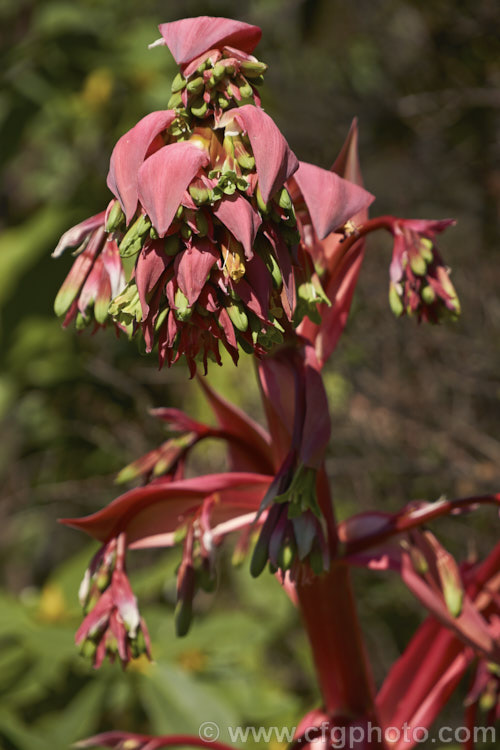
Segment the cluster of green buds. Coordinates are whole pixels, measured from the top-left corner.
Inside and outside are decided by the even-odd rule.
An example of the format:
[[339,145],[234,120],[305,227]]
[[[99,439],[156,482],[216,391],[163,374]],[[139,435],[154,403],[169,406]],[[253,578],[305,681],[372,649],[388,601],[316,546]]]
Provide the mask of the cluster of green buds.
[[456,319],[460,313],[460,302],[449,276],[450,271],[444,264],[434,242],[434,235],[454,222],[450,220],[436,222],[416,220],[395,220],[393,228],[394,239],[393,256],[390,269],[389,301],[392,310],[396,316],[414,316],[421,320],[436,323],[444,319]]
[[178,73],[172,84],[172,93],[167,106],[200,119],[214,117],[216,122],[229,107],[256,104],[260,107],[260,99],[257,88],[264,83],[264,74],[268,66],[255,59],[250,59],[237,50],[226,47],[221,50],[212,50],[209,56],[195,67],[193,62],[182,72]]

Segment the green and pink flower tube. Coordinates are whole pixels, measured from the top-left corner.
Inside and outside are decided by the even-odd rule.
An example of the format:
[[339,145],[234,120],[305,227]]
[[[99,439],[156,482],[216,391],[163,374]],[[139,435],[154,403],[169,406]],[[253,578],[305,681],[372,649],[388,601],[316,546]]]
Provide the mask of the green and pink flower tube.
[[[123,469],[119,482],[141,481],[94,515],[61,521],[94,537],[100,545],[79,589],[85,617],[75,639],[83,654],[98,668],[106,657],[126,663],[151,649],[147,628],[127,578],[125,561],[127,550],[181,546],[175,622],[178,637],[189,632],[197,590],[212,591],[219,546],[232,543],[236,560],[248,559],[249,574],[257,579],[269,571],[301,614],[316,669],[323,704],[298,720],[294,746],[331,747],[331,731],[350,728],[350,748],[408,750],[419,741],[412,733],[393,741],[386,728],[404,725],[430,727],[467,671],[474,670],[466,702],[467,723],[473,725],[478,707],[487,705],[492,723],[500,717],[500,545],[482,562],[460,567],[428,528],[433,519],[500,504],[500,495],[410,503],[393,516],[381,509],[337,522],[324,462],[331,426],[322,371],[345,328],[369,233],[383,229],[392,236],[392,259],[387,258],[390,305],[394,313],[434,323],[459,315],[459,301],[434,239],[454,221],[367,216],[374,198],[363,186],[358,158],[356,121],[330,171],[299,160],[261,103],[259,93],[267,66],[253,55],[262,33],[258,27],[224,18],[198,17],[160,25],[161,38],[151,46],[167,46],[180,68],[165,109],[148,114],[118,140],[111,156],[108,177],[110,200],[105,210],[65,232],[53,255],[58,256],[71,247],[76,258],[55,302],[56,313],[79,329],[109,327],[140,342],[169,368],[183,357],[214,413],[216,427],[205,425],[174,408],[156,409],[155,416],[165,422],[171,435],[163,444]],[[396,571],[429,614],[377,692],[357,612],[350,572],[352,566]],[[241,350],[254,358],[267,427],[261,426],[209,386],[211,367],[222,364],[221,346],[237,366]],[[184,735],[153,737],[112,731],[80,742],[81,747],[97,745],[135,750],[175,746],[223,748],[227,746]],[[206,439],[224,440],[230,461],[228,472],[187,478],[185,471],[192,447]]]

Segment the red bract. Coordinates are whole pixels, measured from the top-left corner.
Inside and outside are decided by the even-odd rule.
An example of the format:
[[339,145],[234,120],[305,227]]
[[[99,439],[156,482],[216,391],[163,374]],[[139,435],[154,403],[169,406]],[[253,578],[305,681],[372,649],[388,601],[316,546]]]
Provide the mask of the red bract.
[[219,123],[219,127],[224,128],[229,137],[247,133],[255,162],[261,199],[266,204],[273,195],[283,186],[286,181],[300,167],[297,159],[289,147],[285,139],[271,118],[262,110],[250,105],[246,105],[227,112],[222,117]]
[[251,53],[257,45],[260,40],[262,32],[259,27],[229,19],[203,16],[196,18],[184,19],[171,23],[159,25],[159,29],[165,44],[168,46],[175,60],[178,65],[185,65],[208,50],[232,47],[247,53]]
[[301,162],[298,170],[293,178],[299,190],[298,202],[302,198],[305,204],[306,210],[299,215],[304,226],[312,225],[318,239],[322,240],[335,230],[343,227],[347,220],[366,208],[375,199],[361,187],[347,181],[338,176],[334,171],[328,171],[307,163]]
[[[315,227],[306,222],[302,234],[303,241],[314,262],[315,268],[327,299],[321,300],[318,319],[305,318],[297,330],[313,343],[319,363],[323,366],[334,350],[346,324],[355,288],[363,259],[365,242],[364,238],[357,239],[350,248],[344,248],[346,238],[344,233],[333,232],[322,239],[318,237]],[[331,170],[353,184],[363,186],[358,154],[358,130],[356,119],[352,125],[345,143]],[[355,228],[364,224],[368,218],[368,206],[366,202],[357,212],[349,217],[352,221],[350,231],[355,232]]]
[[175,110],[165,110],[151,113],[143,118],[127,133],[119,139],[112,153],[107,181],[107,185],[120,202],[127,224],[131,221],[137,209],[139,168],[143,165],[145,158],[163,144],[160,134],[171,125],[176,116]]
[[128,482],[140,477],[147,482],[159,479],[163,482],[168,479],[182,479],[184,475],[184,465],[192,448],[203,440],[210,439],[220,439],[225,441],[232,471],[261,471],[272,475],[274,469],[270,454],[271,449],[269,435],[246,415],[221,397],[200,379],[200,384],[216,416],[219,426],[214,427],[197,422],[178,410],[169,408],[154,409],[152,414],[166,423],[173,436],[160,446],[123,469],[117,477],[119,483]]

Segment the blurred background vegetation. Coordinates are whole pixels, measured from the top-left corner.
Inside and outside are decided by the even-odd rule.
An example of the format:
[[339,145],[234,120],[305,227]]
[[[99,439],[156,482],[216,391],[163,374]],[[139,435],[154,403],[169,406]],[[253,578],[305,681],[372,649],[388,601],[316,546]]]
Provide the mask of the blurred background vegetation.
[[[54,263],[49,256],[62,230],[105,207],[109,198],[105,182],[110,153],[117,138],[147,112],[166,107],[175,65],[166,49],[147,50],[159,23],[199,14],[234,16],[264,28],[258,56],[270,65],[263,102],[300,158],[330,167],[355,115],[359,117],[361,158],[367,187],[378,196],[374,212],[426,218],[456,217],[459,224],[442,238],[442,254],[455,270],[453,278],[464,308],[460,323],[435,329],[392,319],[387,302],[390,238],[375,238],[370,244],[347,331],[326,373],[334,424],[328,467],[341,518],[367,508],[397,509],[410,500],[499,490],[500,451],[500,268],[498,262],[500,186],[500,14],[496,0],[242,0],[237,4],[223,0],[43,0],[0,0],[2,87],[0,93],[0,289],[2,353],[0,392],[2,501],[0,511],[0,747],[6,750],[57,750],[94,731],[116,728],[156,733],[196,730],[202,720],[292,725],[319,700],[306,647],[296,615],[271,578],[249,581],[246,569],[234,571],[222,561],[216,598],[198,601],[199,617],[187,639],[175,641],[171,616],[177,555],[132,555],[133,579],[152,633],[156,664],[128,668],[106,667],[96,676],[75,653],[72,634],[79,621],[77,585],[95,546],[72,531],[57,526],[56,517],[86,514],[109,502],[119,490],[112,485],[117,470],[164,439],[162,429],[147,413],[152,406],[176,405],[201,418],[207,417],[195,383],[187,384],[184,368],[158,372],[154,357],[141,358],[135,347],[106,333],[93,337],[62,330],[52,311],[53,298],[71,263],[70,256]],[[396,580],[355,574],[360,609],[378,683],[423,615]],[[436,530],[460,558],[487,552],[498,536],[494,512],[480,511],[477,517],[441,523]],[[246,409],[259,410],[250,362],[241,365],[210,372],[216,386]],[[203,449],[197,467],[215,469],[223,465],[217,450]],[[460,695],[450,707],[447,720],[460,722]]]

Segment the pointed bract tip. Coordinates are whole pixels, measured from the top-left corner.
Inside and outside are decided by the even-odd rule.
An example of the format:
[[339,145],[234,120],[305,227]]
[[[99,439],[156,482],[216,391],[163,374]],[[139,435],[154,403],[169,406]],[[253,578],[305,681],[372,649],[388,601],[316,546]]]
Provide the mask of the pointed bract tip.
[[260,40],[262,33],[260,27],[238,21],[221,17],[200,16],[193,18],[188,18],[159,25],[159,30],[165,43],[168,47],[178,65],[185,65],[195,58],[210,50],[229,46],[250,54],[257,45]]
[[283,135],[270,116],[261,109],[250,104],[246,104],[235,110],[229,110],[220,118],[219,127],[229,126],[231,132],[246,131],[253,150],[259,182],[259,186],[264,204],[279,189],[283,187],[284,183],[299,169],[299,163]]
[[159,38],[153,42],[148,45],[148,49],[154,49],[154,48],[162,46],[166,46],[166,42],[164,38]]
[[66,231],[61,237],[56,247],[50,256],[56,258],[60,257],[67,248],[74,248],[78,246],[95,230],[104,225],[106,211],[103,211],[98,214],[92,216]]
[[313,226],[319,238],[324,238],[362,210],[366,209],[374,201],[374,196],[355,183],[341,177],[336,173],[305,162],[300,162],[299,170],[295,173],[294,178],[303,196],[309,212]]
[[163,110],[152,112],[145,116],[132,128],[119,139],[112,152],[107,180],[108,187],[119,201],[126,216],[127,225],[131,222],[137,208],[138,192],[138,171],[143,164],[149,149],[156,136],[171,125],[176,116],[174,110]]
[[346,179],[363,187],[363,183],[360,166],[358,151],[358,141],[359,135],[358,122],[358,118],[354,116],[347,137],[336,159],[331,168],[331,171]]

